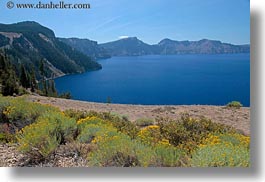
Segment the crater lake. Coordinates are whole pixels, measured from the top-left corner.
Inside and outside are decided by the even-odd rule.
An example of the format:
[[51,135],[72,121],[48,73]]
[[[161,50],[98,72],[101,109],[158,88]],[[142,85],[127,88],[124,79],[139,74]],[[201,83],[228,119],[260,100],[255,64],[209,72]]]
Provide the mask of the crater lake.
[[161,105],[189,105],[193,104],[204,105],[224,105],[232,101],[239,101],[245,106],[250,106],[250,53],[243,53],[241,54],[205,54],[199,55],[195,54],[183,55],[155,55],[128,57],[111,57],[113,58],[97,61],[102,65],[103,69],[96,71],[88,72],[81,74],[63,76],[55,80],[57,90],[61,93],[69,91],[74,99],[79,100],[104,103],[108,102],[126,104]]

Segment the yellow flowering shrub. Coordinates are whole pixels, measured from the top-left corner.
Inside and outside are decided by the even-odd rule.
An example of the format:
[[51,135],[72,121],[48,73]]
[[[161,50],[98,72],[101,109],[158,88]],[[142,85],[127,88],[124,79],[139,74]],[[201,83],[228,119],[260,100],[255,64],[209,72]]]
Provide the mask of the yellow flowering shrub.
[[226,133],[224,134],[209,134],[202,142],[197,150],[192,154],[191,165],[195,167],[224,167],[222,166],[231,167],[250,167],[250,152],[249,148],[250,142],[250,137],[241,134],[235,133]]
[[129,136],[122,133],[114,132],[110,132],[110,133],[96,137],[92,142],[97,144],[97,150],[91,152],[88,156],[89,165],[93,166],[106,167],[110,166],[121,167],[134,167],[138,166],[145,167],[152,166],[156,161],[156,154],[154,150],[150,147],[146,146],[135,140],[132,140]]
[[77,128],[75,120],[70,118],[63,115],[59,112],[50,112],[45,114],[38,118],[36,122],[32,124],[25,127],[17,133],[17,138],[19,145],[19,150],[24,153],[28,154],[32,157],[37,156],[40,158],[44,158],[50,155],[56,148],[60,144],[73,141],[75,133]]
[[192,155],[191,162],[191,166],[194,167],[249,167],[250,165],[250,152],[248,148],[238,145],[233,145],[230,143],[225,143],[221,142],[223,143],[212,145],[207,145],[199,147]]
[[35,122],[38,117],[47,112],[55,111],[60,112],[59,109],[48,105],[45,105],[37,103],[29,102],[23,97],[22,98],[2,97],[0,95],[0,119],[4,122],[8,123],[12,123],[18,130],[24,127],[25,126]]
[[92,124],[87,125],[82,129],[80,134],[78,135],[77,140],[82,143],[91,143],[93,140],[93,143],[97,143],[96,141],[100,139],[100,137],[107,136],[108,133],[114,132],[114,133],[118,131],[113,127],[111,125],[101,124],[96,124],[90,123]]
[[228,133],[224,134],[220,134],[218,135],[221,141],[222,140],[224,142],[228,143],[232,143],[234,145],[238,145],[248,148],[250,148],[250,138],[251,137],[247,136],[237,133]]
[[16,138],[14,134],[10,133],[10,125],[7,123],[0,123],[0,143],[14,143],[16,142]]
[[89,117],[88,116],[88,111],[81,111],[72,109],[68,109],[68,110],[63,111],[66,116],[73,118],[77,121],[83,118]]
[[151,125],[144,128],[138,133],[137,140],[146,145],[150,146],[151,148],[155,153],[156,160],[155,165],[156,166],[172,167],[181,165],[180,161],[180,157],[183,155],[183,151],[178,148],[171,145],[168,139],[162,138],[162,136],[160,132],[160,127],[156,125]]
[[221,140],[219,136],[215,134],[211,134],[213,133],[209,134],[206,138],[207,139],[202,140],[201,145],[200,143],[200,147],[204,145],[215,145],[221,143]]
[[162,145],[164,143],[169,144],[169,141],[165,139],[162,141],[163,138],[162,137],[160,131],[160,127],[156,125],[150,125],[140,130],[137,136],[137,139],[143,143],[146,144],[151,145],[155,145],[159,143],[159,141]]
[[181,143],[178,145],[176,147],[184,151],[188,154],[190,154],[198,148],[198,142],[196,142],[192,140],[188,140],[188,141]]
[[[121,166],[125,167],[134,166],[145,166],[143,167],[152,166],[179,166],[180,164],[179,160],[183,153],[175,147],[171,146],[168,140],[164,139],[159,140],[154,146],[148,145],[144,142],[140,142],[140,140],[132,140],[129,136],[119,132],[111,126],[100,124],[92,124],[86,126],[85,132],[78,137],[80,142],[83,142],[87,140],[91,143],[97,145],[97,150],[96,150],[89,154],[88,158],[91,166]],[[151,126],[143,130],[144,132],[151,131],[155,131],[160,128],[156,126]]]
[[12,113],[14,112],[15,108],[14,106],[8,106],[3,110],[2,114],[3,112],[3,115],[8,116]]
[[156,145],[167,146],[171,146],[171,143],[170,145],[169,140],[165,139],[163,139],[157,142],[159,143]]
[[78,125],[82,125],[83,126],[85,124],[93,124],[94,123],[95,124],[104,122],[103,121],[103,120],[95,116],[90,116],[88,117],[79,119],[77,122]]
[[192,153],[193,151],[197,149],[198,145],[201,143],[204,138],[208,136],[208,134],[213,133],[236,133],[234,129],[228,126],[216,123],[214,123],[210,120],[205,118],[202,118],[198,119],[192,118],[187,114],[183,114],[180,120],[176,121],[172,120],[162,120],[158,121],[158,126],[160,127],[160,131],[163,138],[168,139],[170,143],[171,144],[183,150],[188,154]]
[[[100,113],[93,111],[80,111],[68,110],[64,113],[68,116],[76,119],[78,123],[86,123],[86,121],[95,119],[94,123],[101,122],[99,123],[109,124],[116,128],[119,131],[130,136],[131,138],[135,138],[139,130],[134,123],[133,123],[129,121],[125,117],[121,117],[108,112],[104,112]],[[79,124],[79,128],[81,129],[83,127],[82,124]],[[90,124],[93,121],[89,121]]]
[[94,166],[121,166],[125,167],[134,166],[149,166],[153,162],[155,162],[155,152],[150,148],[146,147],[142,144],[133,140],[127,135],[120,132],[109,122],[94,122],[96,118],[89,117],[78,121],[78,124],[86,123],[85,127],[81,131],[77,138],[78,141],[82,143],[90,143],[96,146],[96,150],[89,153],[88,156],[89,165]]
[[135,124],[129,121],[125,118],[121,118],[117,116],[108,114],[109,113],[105,113],[104,116],[104,118],[112,124],[118,131],[123,133],[129,136],[133,139],[135,139],[136,138],[139,131]]
[[[24,98],[0,97],[0,141],[4,142],[13,141],[12,135],[9,136],[10,126],[15,126],[12,131],[18,130],[15,136],[19,145],[18,149],[25,154],[30,155],[31,159],[45,159],[54,152],[59,145],[70,144],[75,144],[78,146],[90,146],[88,150],[84,150],[83,157],[87,157],[90,166],[116,166],[129,167],[140,166],[144,167],[155,166],[175,167],[178,166],[211,167],[234,166],[246,167],[250,166],[250,137],[238,133],[231,127],[215,123],[210,120],[205,118],[195,119],[185,114],[177,121],[161,118],[154,126],[150,120],[140,120],[135,123],[130,122],[127,118],[119,117],[110,113],[103,113],[80,111],[62,111],[51,106],[28,102]],[[73,151],[79,151],[75,147],[73,147]]]
[[5,108],[10,107],[10,101],[13,99],[9,97],[4,97],[0,95],[0,122],[4,122],[5,120],[4,115],[6,114],[2,113],[7,109]]
[[214,145],[222,143],[228,143],[234,145],[240,145],[244,147],[249,148],[250,146],[250,138],[251,137],[247,136],[237,133],[230,133],[220,134],[216,133],[216,134],[211,133],[201,142],[200,147],[203,146],[210,145]]

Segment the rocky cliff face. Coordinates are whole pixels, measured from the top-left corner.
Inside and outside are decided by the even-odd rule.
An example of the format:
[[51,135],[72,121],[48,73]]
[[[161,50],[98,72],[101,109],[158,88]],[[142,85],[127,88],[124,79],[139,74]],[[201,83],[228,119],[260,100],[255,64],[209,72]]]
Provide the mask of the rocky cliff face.
[[70,38],[59,38],[59,40],[67,44],[73,48],[83,53],[88,56],[93,58],[94,59],[101,59],[110,58],[110,56],[104,48],[100,47],[96,41],[93,41],[88,39]]
[[131,37],[133,38],[129,38],[116,41],[103,44],[99,45],[106,49],[110,55],[115,56],[131,56],[148,55],[153,54],[160,55],[183,54],[214,54],[235,53],[245,53],[250,52],[250,45],[234,45],[213,40],[203,39],[199,41],[176,41],[168,39],[164,39],[157,44],[151,45],[145,43],[135,37]]
[[10,24],[0,24],[0,50],[4,51],[9,57],[11,61],[14,65],[19,66],[19,64],[24,64],[28,68],[34,67],[38,77],[39,73],[39,64],[40,60],[44,60],[45,64],[45,68],[47,72],[47,76],[59,76],[65,74],[78,73],[90,70],[96,70],[101,68],[101,65],[94,61],[89,57],[78,51],[73,49],[72,48],[55,37],[55,35],[53,31],[35,22],[20,22],[22,23]]

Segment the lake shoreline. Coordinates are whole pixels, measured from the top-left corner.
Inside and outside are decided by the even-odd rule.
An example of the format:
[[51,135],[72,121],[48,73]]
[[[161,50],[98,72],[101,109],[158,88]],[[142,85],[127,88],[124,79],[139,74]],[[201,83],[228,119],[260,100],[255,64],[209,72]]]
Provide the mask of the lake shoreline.
[[224,106],[202,105],[143,105],[121,104],[112,104],[91,102],[74,100],[57,98],[30,95],[26,97],[29,101],[33,102],[37,102],[43,104],[48,104],[57,107],[62,110],[73,109],[71,110],[85,111],[108,112],[127,117],[131,121],[133,122],[141,118],[146,118],[155,119],[159,117],[174,119],[178,119],[182,113],[188,113],[191,117],[198,118],[203,116],[210,119],[214,122],[225,124],[233,127],[239,130],[246,135],[250,135],[250,107],[243,107],[239,109],[229,109]]

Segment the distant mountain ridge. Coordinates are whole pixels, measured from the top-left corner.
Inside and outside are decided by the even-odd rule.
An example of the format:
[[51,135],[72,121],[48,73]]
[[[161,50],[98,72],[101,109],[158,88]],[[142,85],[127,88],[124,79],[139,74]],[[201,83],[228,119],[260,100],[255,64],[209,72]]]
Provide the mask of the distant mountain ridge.
[[110,56],[104,48],[100,47],[96,41],[89,40],[89,39],[71,38],[59,38],[59,40],[67,44],[73,48],[85,54],[86,55],[95,59],[103,59],[110,58]]
[[159,42],[157,46],[159,47],[160,53],[161,54],[214,54],[235,53],[246,53],[250,51],[250,49],[249,45],[236,45],[225,43],[220,42],[222,41],[204,39],[197,41],[176,41],[168,39],[163,39],[163,40]]
[[153,54],[158,55],[186,54],[214,54],[237,53],[250,53],[250,45],[236,45],[225,43],[223,43],[220,41],[204,39],[197,41],[177,41],[166,39],[161,40],[158,44],[152,45],[147,44],[135,37],[131,37],[129,38],[121,39],[116,41],[100,44],[102,48],[106,49],[111,56],[136,56]]
[[152,54],[154,53],[155,47],[151,45],[147,44],[140,40],[136,37],[131,37],[123,39],[122,39],[115,41],[102,44],[99,45],[106,50],[112,56],[135,56]]
[[45,68],[47,77],[55,77],[60,76],[65,74],[80,73],[85,71],[101,69],[101,65],[82,53],[74,49],[68,45],[59,40],[55,35],[53,31],[35,22],[28,21],[12,24],[0,24],[0,50],[4,51],[10,59],[12,63],[18,67],[20,64],[24,64],[28,68],[33,68],[39,77],[39,66],[40,60],[45,60]]
[[57,77],[65,74],[80,73],[87,71],[102,69],[101,65],[94,60],[108,58],[112,56],[126,56],[157,55],[186,54],[214,54],[237,53],[250,53],[250,45],[236,45],[225,43],[220,41],[204,39],[197,41],[177,41],[169,39],[163,39],[157,44],[151,45],[144,42],[135,37],[124,38],[119,40],[101,44],[88,39],[70,38],[57,38],[52,30],[37,23],[29,21],[11,24],[0,24],[0,51],[4,51],[10,59],[11,62],[18,67],[20,64],[24,64],[26,68],[32,68],[36,71],[37,77],[40,75],[39,70],[39,66],[40,60],[44,60],[47,77]]

